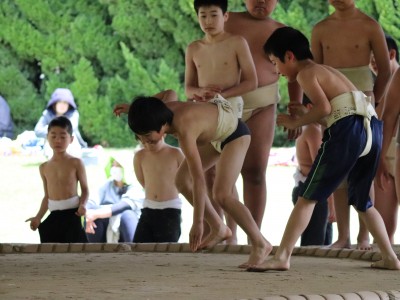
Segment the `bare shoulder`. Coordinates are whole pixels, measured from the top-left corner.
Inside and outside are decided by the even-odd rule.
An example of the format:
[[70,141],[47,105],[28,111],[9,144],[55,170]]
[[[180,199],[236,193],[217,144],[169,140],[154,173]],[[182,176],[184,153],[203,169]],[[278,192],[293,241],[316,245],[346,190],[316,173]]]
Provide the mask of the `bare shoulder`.
[[196,49],[200,46],[201,43],[202,45],[202,40],[194,40],[196,41],[192,41],[187,47],[186,50],[188,51],[192,51]]
[[69,160],[74,166],[79,167],[84,167],[84,163],[83,163],[82,159],[75,157],[71,156],[66,160]]

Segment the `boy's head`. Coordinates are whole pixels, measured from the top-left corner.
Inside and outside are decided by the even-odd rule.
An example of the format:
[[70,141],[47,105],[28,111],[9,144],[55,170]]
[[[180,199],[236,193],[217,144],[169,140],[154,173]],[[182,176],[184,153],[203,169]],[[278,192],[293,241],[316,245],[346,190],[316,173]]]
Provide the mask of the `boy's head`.
[[149,97],[139,96],[133,100],[128,113],[128,123],[130,128],[142,142],[153,143],[157,143],[163,137],[164,133],[163,127],[166,125],[172,125],[173,113],[160,99],[153,97]]
[[248,12],[253,18],[258,19],[265,19],[271,15],[275,9],[276,6],[278,2],[278,0],[261,1],[257,0],[246,0],[245,2],[246,8]]
[[285,62],[285,57],[289,51],[291,52],[297,60],[314,59],[310,49],[310,45],[308,39],[300,31],[295,29],[291,27],[282,27],[275,30],[265,43],[264,47],[264,51],[268,56],[273,55],[281,60],[281,62]]
[[395,40],[389,35],[385,35],[385,39],[386,39],[387,46],[390,56],[390,58],[391,60],[395,58],[396,62],[399,62],[399,57],[398,46]]
[[350,8],[355,7],[355,0],[329,0],[329,4],[333,6],[335,9],[336,10],[342,11],[347,9]]
[[72,125],[69,119],[63,116],[54,118],[48,125],[48,130],[47,139],[51,148],[52,148],[54,152],[65,151],[72,142],[73,140],[72,131],[73,133]]
[[199,10],[202,8],[210,8],[211,6],[215,6],[221,9],[223,15],[224,14],[227,12],[227,7],[228,5],[227,0],[194,0],[194,8],[196,12],[197,15],[199,15]]
[[63,116],[59,116],[50,121],[49,125],[48,126],[48,132],[49,134],[53,127],[56,127],[64,129],[68,134],[72,136],[73,130],[71,121],[68,118]]

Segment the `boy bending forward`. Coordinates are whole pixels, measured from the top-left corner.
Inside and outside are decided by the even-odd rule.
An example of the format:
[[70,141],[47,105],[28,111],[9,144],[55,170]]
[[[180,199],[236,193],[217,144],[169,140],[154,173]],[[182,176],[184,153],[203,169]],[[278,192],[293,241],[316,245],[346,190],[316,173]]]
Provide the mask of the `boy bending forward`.
[[324,132],[322,144],[302,189],[299,193],[299,197],[289,219],[280,245],[274,257],[260,265],[249,268],[249,271],[286,270],[290,268],[290,257],[296,242],[308,223],[316,203],[327,199],[347,175],[348,185],[349,205],[353,205],[375,239],[381,251],[382,260],[373,263],[371,267],[389,269],[400,269],[400,263],[391,247],[382,218],[378,212],[373,206],[369,196],[369,192],[378,164],[382,139],[382,122],[377,119],[375,111],[365,95],[360,91],[343,75],[338,71],[330,67],[313,62],[308,40],[301,32],[289,27],[285,27],[276,30],[267,41],[264,46],[264,50],[280,74],[284,75],[290,81],[297,81],[314,105],[308,113],[302,114],[300,109],[294,109],[293,113],[297,114],[296,118],[286,115],[278,115],[277,124],[288,129],[292,129],[325,119],[327,128]]
[[[213,246],[220,242],[229,238],[232,234],[228,227],[224,224],[212,206],[207,194],[204,172],[216,165],[216,175],[213,187],[213,199],[229,214],[246,233],[251,242],[252,248],[249,259],[244,265],[260,264],[272,249],[272,245],[265,240],[247,208],[238,200],[238,196],[235,186],[247,150],[250,142],[250,134],[246,125],[238,119],[231,104],[220,96],[213,99],[206,103],[170,101],[178,99],[173,91],[166,91],[152,97],[137,97],[129,107],[128,121],[131,129],[142,141],[149,143],[155,143],[167,133],[175,135],[185,156],[176,177],[177,188],[194,207],[193,222],[189,238],[190,247],[192,251]],[[127,111],[127,104],[116,105],[114,112],[117,115]],[[203,238],[203,219],[207,222],[210,228],[210,234]]]

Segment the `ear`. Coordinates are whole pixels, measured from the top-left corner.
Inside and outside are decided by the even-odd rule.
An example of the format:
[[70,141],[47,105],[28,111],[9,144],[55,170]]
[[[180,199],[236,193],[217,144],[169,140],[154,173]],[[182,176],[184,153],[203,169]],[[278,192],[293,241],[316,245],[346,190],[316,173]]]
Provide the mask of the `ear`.
[[224,22],[226,22],[229,18],[229,12],[227,12],[229,11],[225,12],[223,16],[224,16]]
[[296,58],[295,57],[292,51],[286,51],[285,56],[285,57],[288,61],[292,61]]
[[396,55],[396,51],[393,49],[392,48],[389,52],[389,59],[391,60],[395,59]]
[[71,134],[71,139],[70,144],[72,144],[72,142],[73,142],[75,137],[72,135]]

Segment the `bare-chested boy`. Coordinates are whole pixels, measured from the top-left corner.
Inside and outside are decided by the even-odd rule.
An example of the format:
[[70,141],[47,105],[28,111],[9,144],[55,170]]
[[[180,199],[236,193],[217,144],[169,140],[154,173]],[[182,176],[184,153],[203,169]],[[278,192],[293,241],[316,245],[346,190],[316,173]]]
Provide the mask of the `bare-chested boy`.
[[[30,228],[35,231],[38,227],[40,236],[41,243],[78,243],[87,242],[86,235],[81,220],[81,216],[84,216],[86,211],[85,205],[88,198],[88,188],[85,168],[82,161],[78,158],[71,156],[66,152],[67,148],[73,141],[72,130],[72,125],[68,118],[62,116],[54,119],[49,123],[47,139],[50,146],[53,150],[53,155],[50,160],[40,165],[40,174],[43,181],[44,191],[44,196],[39,210],[36,216],[25,221],[30,221]],[[41,220],[47,211],[50,210],[50,214],[41,224]],[[81,195],[78,197],[78,182],[81,189]]]
[[[312,52],[316,63],[321,63],[337,69],[343,73],[356,87],[367,95],[372,97],[372,101],[381,99],[390,76],[389,63],[388,54],[383,32],[379,24],[373,19],[356,8],[354,0],[345,0],[339,1],[329,0],[329,2],[335,9],[334,13],[320,22],[313,28],[311,42]],[[338,228],[338,240],[331,246],[335,248],[350,248],[349,209],[347,203],[347,194],[346,181],[334,193],[336,215]],[[369,242],[369,234],[364,224],[360,221],[360,231],[357,239],[358,243],[357,248],[365,250],[371,249]],[[374,84],[371,72],[369,66],[371,54],[376,58],[376,63],[379,73]]]
[[[263,51],[263,45],[274,30],[285,25],[276,21],[270,17],[277,4],[278,0],[245,0],[247,12],[230,12],[225,27],[226,32],[244,37],[249,45],[251,54],[255,65],[258,82],[258,89],[242,95],[244,103],[244,107],[242,119],[250,129],[252,137],[241,172],[243,180],[244,203],[249,209],[258,226],[261,227],[265,209],[267,196],[266,175],[268,160],[274,137],[276,105],[279,99],[278,81],[279,77],[270,61]],[[302,94],[297,82],[288,83],[290,100],[301,104]],[[297,131],[290,131],[289,139],[296,138]]]
[[[385,157],[388,174],[383,188],[376,180],[374,182],[375,198],[375,206],[380,213],[385,223],[387,232],[392,243],[394,243],[394,236],[397,226],[398,206],[398,194],[396,190],[395,180],[396,166],[395,160],[396,156],[396,145],[397,123],[390,126],[391,129],[393,125],[392,138],[388,148],[385,150]],[[394,75],[399,67],[399,56],[397,43],[391,36],[387,35],[385,36],[390,62],[390,68],[391,76]],[[381,119],[385,104],[386,94],[391,85],[390,80],[384,94],[376,109],[378,115]],[[376,65],[374,56],[372,56],[370,67],[376,75],[378,71]],[[387,122],[384,122],[384,133],[387,135],[389,131],[385,129]],[[396,111],[390,111],[386,110],[386,116]],[[387,137],[384,136],[384,142]]]
[[315,63],[311,54],[308,40],[301,32],[290,27],[284,27],[276,30],[267,41],[264,48],[279,73],[286,77],[290,81],[296,80],[300,85],[313,104],[312,110],[304,114],[299,112],[296,118],[285,114],[277,115],[277,125],[292,129],[311,123],[325,121],[327,127],[324,132],[323,142],[303,187],[300,191],[298,200],[290,216],[280,245],[273,258],[260,265],[249,268],[250,271],[284,270],[290,269],[290,258],[296,242],[308,223],[317,201],[325,201],[347,175],[349,188],[349,204],[353,205],[375,239],[381,252],[382,259],[372,264],[373,268],[400,270],[400,262],[392,248],[381,216],[374,207],[369,195],[369,191],[378,165],[382,139],[382,122],[378,119],[375,111],[367,96],[357,89],[342,73],[331,67]]
[[137,179],[144,189],[145,193],[145,197],[141,214],[138,225],[135,232],[133,242],[138,243],[152,243],[177,242],[181,234],[181,212],[182,202],[179,197],[179,193],[175,185],[175,178],[179,167],[183,161],[184,157],[180,149],[166,144],[163,137],[157,141],[149,141],[139,138],[144,148],[134,154],[134,169]]
[[[194,41],[187,47],[185,61],[185,91],[188,99],[192,100],[205,102],[211,99],[217,94],[230,101],[238,117],[241,118],[243,113],[243,100],[241,95],[254,90],[257,86],[257,80],[255,68],[247,42],[243,37],[229,33],[224,31],[224,26],[228,18],[227,7],[228,5],[227,0],[194,0],[194,6],[200,26],[205,35],[202,39]],[[212,168],[206,172],[206,179],[209,193],[211,198],[212,187],[215,176],[215,168]],[[230,243],[236,243],[236,226],[227,215],[227,225],[231,228],[233,233],[232,237],[226,242]],[[223,213],[217,203],[213,200],[213,204],[222,218]]]
[[[176,180],[177,188],[194,207],[193,222],[189,237],[190,248],[194,251],[203,248],[211,247],[231,236],[231,232],[221,219],[214,209],[207,194],[204,172],[216,164],[216,175],[213,187],[213,198],[237,223],[246,233],[251,243],[252,249],[246,265],[260,264],[272,249],[272,245],[265,240],[247,208],[239,201],[235,185],[250,141],[250,133],[246,125],[239,120],[230,103],[226,100],[219,96],[205,103],[170,101],[177,100],[176,93],[169,91],[160,93],[152,97],[137,97],[129,107],[128,121],[131,129],[143,141],[156,142],[167,133],[172,134],[177,137],[185,158],[178,172]],[[116,115],[127,111],[126,105],[117,105],[114,111]],[[207,222],[210,228],[210,234],[203,238],[203,221]]]

